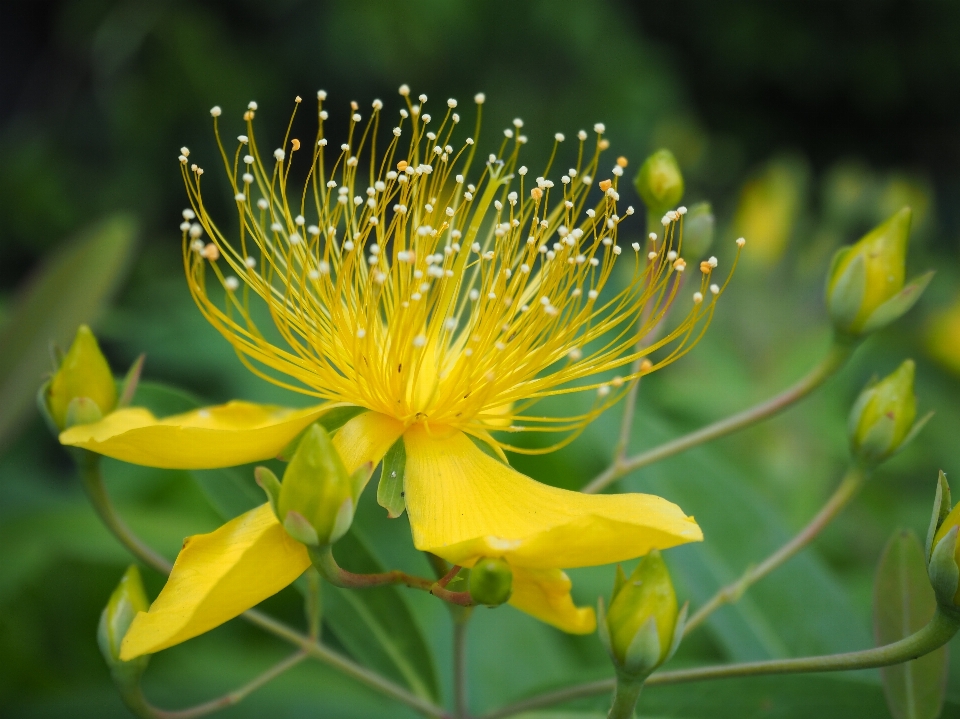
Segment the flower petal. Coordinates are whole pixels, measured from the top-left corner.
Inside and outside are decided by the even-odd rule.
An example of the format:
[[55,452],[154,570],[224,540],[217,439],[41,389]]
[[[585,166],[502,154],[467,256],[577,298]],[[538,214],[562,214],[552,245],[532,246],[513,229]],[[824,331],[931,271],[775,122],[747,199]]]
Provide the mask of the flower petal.
[[208,631],[245,611],[292,583],[311,564],[305,546],[292,539],[277,521],[270,506],[265,504],[243,514],[210,533],[187,538],[165,586],[148,611],[138,613],[123,640],[121,647],[121,659],[128,660],[164,649]]
[[526,613],[565,632],[576,634],[589,634],[596,630],[596,616],[592,607],[576,607],[570,594],[571,582],[567,575],[559,569],[528,569],[517,567],[513,569],[513,587],[509,604]]
[[370,462],[375,466],[380,462],[386,453],[402,434],[404,426],[398,421],[385,415],[374,412],[364,412],[345,423],[333,436],[333,443],[348,473],[352,473],[365,463]]
[[405,473],[405,497],[416,548],[436,554],[456,564],[471,566],[482,556],[504,557],[512,566],[544,569],[601,565],[645,555],[652,548],[662,549],[691,541],[702,541],[702,532],[692,517],[687,517],[678,506],[657,496],[641,494],[588,495],[541,484],[486,455],[458,430],[429,431],[418,424],[404,433],[407,462]]
[[305,428],[323,414],[340,404],[327,404],[301,409],[291,409],[270,405],[262,405],[240,401],[232,401],[227,404],[200,409],[159,419],[143,408],[129,408],[115,411],[96,423],[75,426],[60,434],[60,443],[84,448],[111,457],[135,464],[171,469],[204,469],[234,466],[275,457]]

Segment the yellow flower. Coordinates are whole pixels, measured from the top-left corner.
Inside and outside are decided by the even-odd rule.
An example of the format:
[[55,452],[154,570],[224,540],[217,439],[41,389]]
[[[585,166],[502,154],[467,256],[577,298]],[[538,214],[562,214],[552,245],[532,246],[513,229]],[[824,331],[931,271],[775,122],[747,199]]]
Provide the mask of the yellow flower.
[[[273,457],[332,408],[362,408],[332,438],[348,472],[381,458],[400,439],[405,445],[404,498],[416,547],[468,568],[484,557],[503,558],[514,573],[511,604],[568,632],[592,632],[596,625],[592,608],[575,608],[563,568],[606,564],[702,538],[701,529],[672,502],[642,494],[592,496],[543,485],[509,468],[503,450],[540,454],[564,445],[627,391],[631,382],[687,353],[704,331],[723,288],[710,282],[716,260],[701,263],[691,311],[658,339],[642,342],[678,297],[686,263],[681,256],[684,207],[666,214],[661,237],[652,235],[623,254],[617,242],[619,225],[634,209],[618,210],[622,162],[605,171],[599,157],[608,144],[598,123],[593,141],[580,131],[577,163],[554,183],[544,174],[532,181],[518,156],[526,140],[516,119],[499,154],[477,161],[473,139],[454,140],[460,119],[453,99],[435,119],[403,89],[405,107],[382,156],[375,141],[383,104],[376,100],[365,125],[354,103],[347,143],[330,154],[324,132],[323,92],[318,97],[320,130],[310,143],[292,139],[264,162],[253,136],[254,102],[245,113],[246,129],[234,151],[222,153],[237,207],[238,238],[231,242],[206,211],[200,190],[202,168],[191,164],[185,147],[180,158],[192,208],[184,211],[183,249],[189,287],[201,310],[258,377],[326,402],[308,409],[294,410],[237,402],[158,420],[143,409],[122,409],[93,424],[64,431],[60,441],[130,462],[181,468],[229,466]],[[157,651],[214,627],[284,587],[310,564],[304,547],[290,538],[266,505],[187,542],[162,593],[149,612],[138,616],[124,644],[124,657]],[[589,410],[570,417],[545,417],[530,410],[543,397],[590,390],[595,398]],[[564,433],[551,447],[529,450],[490,434],[496,430]],[[260,330],[251,308],[255,301],[265,305],[285,344],[276,345]],[[305,156],[306,183],[297,190],[287,184],[297,154]],[[501,461],[480,450],[474,439],[495,449]],[[564,137],[557,134],[552,158]]]

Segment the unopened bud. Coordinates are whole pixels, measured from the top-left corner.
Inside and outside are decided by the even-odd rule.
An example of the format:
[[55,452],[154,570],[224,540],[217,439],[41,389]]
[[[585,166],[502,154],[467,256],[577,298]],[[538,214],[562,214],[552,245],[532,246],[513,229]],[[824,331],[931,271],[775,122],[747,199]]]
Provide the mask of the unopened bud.
[[603,634],[612,658],[619,669],[629,675],[647,674],[668,659],[675,650],[681,635],[685,612],[678,612],[677,598],[665,563],[657,550],[652,550],[638,565],[628,578],[619,570],[609,610],[606,614]]
[[635,188],[647,207],[649,213],[659,216],[676,207],[682,198],[684,191],[684,181],[677,162],[672,152],[666,149],[661,149],[650,155],[641,166],[634,181]]
[[126,571],[110,598],[101,615],[97,635],[98,643],[102,654],[113,676],[114,680],[121,688],[135,686],[146,667],[150,655],[141,656],[129,661],[121,661],[120,656],[120,648],[123,639],[138,612],[146,612],[149,607],[139,571],[136,565],[131,565]]
[[836,329],[844,334],[858,336],[880,329],[906,313],[919,298],[932,276],[929,272],[904,285],[905,267],[911,216],[910,208],[905,207],[870,232],[854,245],[842,248],[835,255],[828,275],[827,302],[829,313]]
[[320,424],[313,424],[305,432],[285,472],[275,502],[277,517],[291,536],[302,543],[313,546],[324,546],[334,543],[346,533],[352,523],[357,499],[370,474],[370,468],[367,464],[352,476],[346,470],[326,430]]
[[901,449],[919,430],[923,423],[915,424],[916,412],[916,399],[913,388],[915,371],[915,363],[907,359],[895,372],[863,390],[852,409],[848,425],[852,455],[867,466],[879,464]]
[[697,258],[702,257],[706,254],[713,242],[715,227],[715,220],[710,203],[706,202],[701,202],[690,207],[684,219],[682,239],[682,254],[689,257]]
[[938,601],[944,607],[960,607],[960,543],[957,539],[960,528],[960,504],[950,509],[950,492],[945,475],[941,471],[930,529],[927,541],[928,573]]
[[52,378],[46,390],[46,400],[47,410],[58,428],[63,429],[76,424],[83,424],[97,421],[115,408],[117,401],[116,385],[110,368],[99,347],[96,339],[88,326],[81,325],[70,348],[64,357],[59,368]]
[[485,558],[478,561],[470,571],[468,582],[468,589],[471,597],[476,603],[491,606],[498,606],[508,601],[512,591],[512,572],[510,567],[504,559],[494,558]]

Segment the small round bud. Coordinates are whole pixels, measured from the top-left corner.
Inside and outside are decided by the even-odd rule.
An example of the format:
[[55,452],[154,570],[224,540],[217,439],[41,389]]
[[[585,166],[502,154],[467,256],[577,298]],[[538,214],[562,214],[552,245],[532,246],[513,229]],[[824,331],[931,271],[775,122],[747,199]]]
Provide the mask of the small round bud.
[[511,596],[512,588],[512,572],[507,562],[498,558],[485,558],[478,561],[470,571],[468,582],[468,589],[472,598],[476,603],[491,606],[498,606],[507,602]]
[[916,416],[916,398],[913,390],[915,367],[913,360],[906,360],[895,372],[864,390],[855,403],[849,418],[849,430],[851,451],[855,458],[869,466],[879,464],[901,449],[913,429]]
[[116,385],[110,368],[98,345],[96,338],[88,326],[82,324],[78,329],[74,340],[49,384],[45,393],[47,410],[56,425],[61,429],[77,424],[91,423],[114,410],[117,400]]
[[661,149],[649,156],[641,166],[634,181],[637,191],[652,214],[660,216],[678,204],[684,193],[684,181],[675,157],[669,150]]
[[126,661],[121,658],[123,640],[131,624],[138,613],[148,611],[149,605],[137,565],[131,565],[124,574],[111,596],[101,615],[97,633],[98,645],[116,683],[122,688],[136,686],[149,661],[149,655],[137,657]]

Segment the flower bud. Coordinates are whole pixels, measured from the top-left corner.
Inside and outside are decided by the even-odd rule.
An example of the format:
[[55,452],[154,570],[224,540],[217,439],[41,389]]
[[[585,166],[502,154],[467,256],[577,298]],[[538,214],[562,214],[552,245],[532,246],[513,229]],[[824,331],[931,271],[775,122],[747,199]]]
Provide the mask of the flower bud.
[[916,411],[916,399],[913,389],[915,366],[913,360],[906,360],[895,372],[863,390],[852,409],[848,425],[852,455],[866,465],[878,464],[898,451],[923,424],[915,425]]
[[701,202],[690,207],[683,220],[682,253],[685,257],[698,258],[703,257],[708,251],[713,242],[715,229],[715,220],[710,203],[706,202]]
[[136,684],[146,667],[150,655],[141,656],[130,661],[121,661],[120,656],[120,648],[123,639],[137,613],[147,611],[149,607],[139,571],[136,565],[131,565],[124,574],[109,600],[101,615],[97,635],[98,643],[102,654],[115,680],[119,685],[128,686]]
[[666,149],[661,149],[650,155],[641,166],[634,181],[635,188],[645,204],[650,214],[658,217],[667,211],[673,209],[679,204],[684,192],[684,181],[677,162],[672,152]]
[[369,464],[350,477],[327,432],[320,424],[316,422],[306,430],[285,472],[275,503],[278,518],[292,537],[307,545],[324,546],[335,542],[346,533],[352,523],[357,499],[370,474]]
[[64,357],[59,368],[50,381],[46,393],[47,410],[58,428],[63,429],[71,425],[93,422],[112,411],[117,404],[117,389],[111,370],[99,347],[96,339],[88,326],[81,325],[70,348]]
[[928,569],[938,601],[943,605],[960,607],[960,544],[957,540],[958,530],[960,526],[960,503],[945,516],[933,537]]
[[652,550],[638,565],[627,579],[618,568],[618,576],[610,606],[605,618],[606,633],[609,638],[608,650],[618,667],[630,673],[648,673],[668,659],[676,647],[674,642],[682,633],[677,631],[679,614],[676,595],[665,563],[657,550]]
[[853,245],[839,250],[834,257],[828,277],[827,290],[827,306],[835,328],[843,334],[858,336],[880,329],[907,312],[917,300],[933,275],[929,272],[904,286],[906,255],[911,217],[911,208],[904,207]]
[[499,558],[485,558],[478,561],[470,571],[468,582],[468,590],[472,599],[477,603],[489,606],[498,606],[508,601],[512,591],[512,571],[507,562]]

